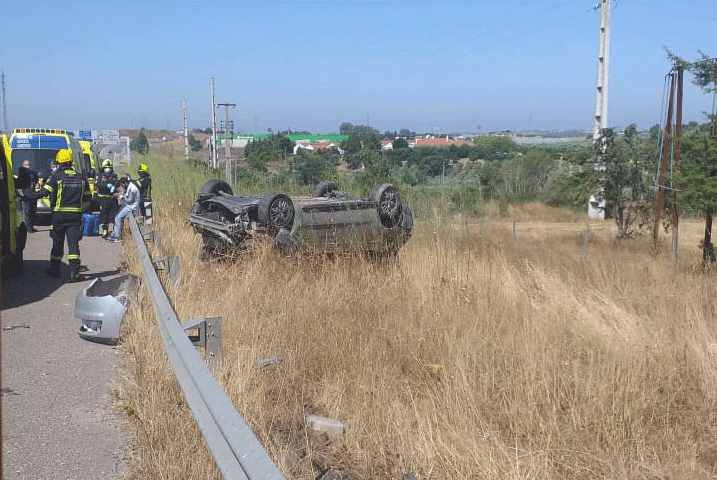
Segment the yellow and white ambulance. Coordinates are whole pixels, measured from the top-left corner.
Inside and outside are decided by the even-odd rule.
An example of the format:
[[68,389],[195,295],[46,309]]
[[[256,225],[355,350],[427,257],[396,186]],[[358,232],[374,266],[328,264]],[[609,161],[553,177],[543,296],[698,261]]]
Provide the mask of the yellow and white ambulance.
[[[60,129],[34,128],[15,128],[10,139],[11,155],[13,172],[16,176],[25,159],[29,161],[31,169],[37,172],[41,183],[52,173],[57,152],[61,149],[67,149],[71,151],[75,171],[81,174],[84,179],[88,179],[92,175],[91,166],[86,163],[83,149],[78,140],[71,131]],[[49,196],[38,200],[37,211],[38,220],[43,216],[49,216],[51,212]],[[89,209],[89,203],[84,206],[85,210]]]

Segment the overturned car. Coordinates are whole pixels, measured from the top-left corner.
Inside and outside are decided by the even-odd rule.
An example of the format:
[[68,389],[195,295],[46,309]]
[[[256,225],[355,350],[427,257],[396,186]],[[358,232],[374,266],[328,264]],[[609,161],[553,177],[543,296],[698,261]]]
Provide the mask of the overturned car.
[[401,202],[399,191],[394,185],[384,184],[377,186],[369,198],[355,198],[339,190],[335,184],[323,181],[315,188],[311,196],[292,196],[282,193],[268,193],[262,196],[250,196],[234,195],[230,186],[224,181],[215,179],[205,182],[188,218],[189,222],[202,237],[202,257],[231,255],[236,252],[249,249],[259,238],[270,238],[283,253],[312,252],[327,253],[347,251],[361,251],[372,255],[383,256],[395,254],[411,235],[413,227],[413,218],[411,210]]

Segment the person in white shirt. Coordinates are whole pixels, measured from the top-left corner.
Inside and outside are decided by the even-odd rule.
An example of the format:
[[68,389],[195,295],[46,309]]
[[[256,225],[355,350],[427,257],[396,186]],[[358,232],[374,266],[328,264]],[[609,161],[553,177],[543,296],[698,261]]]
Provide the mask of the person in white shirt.
[[127,177],[122,177],[118,183],[122,188],[122,192],[115,193],[114,196],[118,199],[121,209],[115,217],[114,226],[114,230],[107,240],[114,242],[120,242],[124,218],[131,213],[137,211],[139,207],[141,199],[141,195],[137,186]]

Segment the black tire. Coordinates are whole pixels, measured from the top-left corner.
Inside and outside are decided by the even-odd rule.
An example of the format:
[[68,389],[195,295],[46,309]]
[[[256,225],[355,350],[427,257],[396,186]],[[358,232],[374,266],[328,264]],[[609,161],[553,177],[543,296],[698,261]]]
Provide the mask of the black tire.
[[331,182],[320,182],[313,191],[312,196],[317,197],[331,196],[331,193],[338,190],[337,185]]
[[225,193],[229,195],[233,195],[233,192],[229,184],[222,180],[218,179],[213,179],[207,181],[203,186],[200,193],[202,195],[213,195],[218,196],[221,192]]
[[271,235],[276,235],[281,228],[291,229],[294,217],[294,208],[293,203],[287,195],[280,193],[272,193],[265,196],[259,201],[258,208],[258,216],[259,220],[267,229]]
[[381,222],[386,228],[391,228],[398,224],[401,218],[402,206],[399,191],[393,184],[383,184],[376,187],[373,192],[371,198],[376,202],[379,216]]

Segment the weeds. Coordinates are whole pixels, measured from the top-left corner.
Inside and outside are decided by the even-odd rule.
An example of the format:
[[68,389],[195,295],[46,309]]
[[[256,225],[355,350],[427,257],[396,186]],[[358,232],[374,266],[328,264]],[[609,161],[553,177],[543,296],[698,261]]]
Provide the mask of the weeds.
[[[652,256],[648,239],[630,239],[613,248],[614,227],[610,222],[592,225],[587,259],[583,255],[584,217],[553,224],[564,215],[539,205],[509,206],[509,213],[519,220],[514,239],[510,222],[419,218],[415,234],[392,265],[375,264],[360,257],[284,258],[267,248],[234,261],[200,265],[195,259],[200,241],[183,220],[202,181],[176,180],[183,193],[172,202],[171,177],[156,176],[156,191],[164,194],[154,209],[166,253],[181,256],[182,281],[172,300],[180,318],[222,316],[224,365],[218,377],[239,411],[289,479],[313,479],[326,467],[345,472],[353,479],[398,478],[411,471],[423,479],[480,478],[714,478],[717,474],[717,369],[717,306],[712,276],[691,268],[700,261],[695,245],[701,226],[682,222],[685,240],[675,269],[666,257]],[[121,389],[136,405],[138,450],[130,478],[219,478],[164,358],[148,304],[132,312],[122,346],[133,381]],[[346,424],[345,436],[333,442],[307,431],[304,417],[311,413],[333,417]],[[284,360],[265,367],[246,367],[277,354]]]

